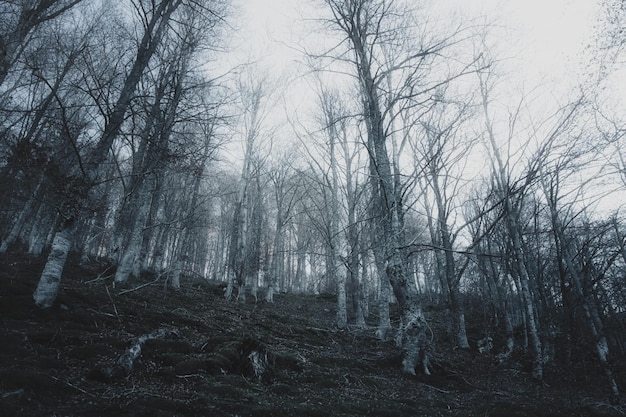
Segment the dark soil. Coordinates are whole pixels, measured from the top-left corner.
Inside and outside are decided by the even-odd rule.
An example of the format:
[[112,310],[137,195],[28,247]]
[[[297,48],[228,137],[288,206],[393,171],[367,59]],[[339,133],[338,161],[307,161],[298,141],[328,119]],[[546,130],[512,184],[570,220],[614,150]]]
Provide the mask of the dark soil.
[[[278,295],[274,304],[252,301],[245,304],[225,302],[220,284],[187,279],[181,291],[168,291],[156,277],[145,277],[124,288],[114,288],[104,264],[83,269],[68,261],[57,305],[46,312],[36,309],[31,298],[44,261],[12,254],[0,257],[0,415],[13,416],[443,416],[626,416],[624,407],[609,405],[603,378],[591,366],[583,372],[548,370],[546,380],[540,384],[533,381],[520,360],[497,365],[493,355],[454,350],[445,338],[448,314],[432,307],[426,315],[433,330],[433,375],[412,377],[401,375],[399,352],[392,341],[378,341],[374,336],[374,316],[371,329],[339,331],[334,325],[335,307],[333,296]],[[146,342],[130,376],[116,378],[104,374],[102,370],[111,367],[134,339],[159,329],[174,330],[170,336]],[[250,368],[246,348],[251,345],[267,357],[267,370],[259,379]]]

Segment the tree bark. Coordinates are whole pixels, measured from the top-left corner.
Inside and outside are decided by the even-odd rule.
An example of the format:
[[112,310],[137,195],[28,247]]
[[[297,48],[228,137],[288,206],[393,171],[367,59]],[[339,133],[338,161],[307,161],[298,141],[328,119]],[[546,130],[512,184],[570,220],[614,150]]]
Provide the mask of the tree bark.
[[64,226],[55,236],[52,245],[51,251],[49,255],[37,287],[33,295],[34,301],[37,306],[43,309],[51,308],[57,296],[62,272],[69,252],[72,244],[72,226],[70,222],[65,222]]
[[29,217],[32,217],[32,212],[36,202],[41,198],[41,191],[44,180],[44,176],[42,173],[34,190],[21,210],[18,216],[14,221],[10,231],[7,237],[3,239],[0,245],[0,254],[6,253],[7,250],[17,239],[25,225]]
[[149,181],[143,181],[138,192],[140,194],[133,199],[136,203],[133,211],[136,210],[134,222],[131,227],[131,235],[128,243],[124,249],[123,254],[118,265],[114,280],[118,284],[125,284],[132,273],[134,275],[136,263],[140,262],[139,257],[143,241],[143,234],[149,212],[150,204]]

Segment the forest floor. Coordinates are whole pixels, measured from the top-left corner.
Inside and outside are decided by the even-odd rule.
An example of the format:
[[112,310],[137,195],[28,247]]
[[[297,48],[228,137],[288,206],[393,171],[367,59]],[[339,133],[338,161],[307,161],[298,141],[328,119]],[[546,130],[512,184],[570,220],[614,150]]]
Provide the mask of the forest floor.
[[[44,261],[10,253],[0,258],[0,415],[15,416],[324,416],[626,416],[625,407],[609,405],[602,377],[595,371],[547,370],[545,381],[536,384],[520,362],[512,361],[497,365],[493,355],[453,349],[444,336],[447,312],[431,308],[426,314],[433,331],[433,375],[412,377],[400,373],[400,355],[393,342],[376,340],[373,320],[369,329],[338,330],[334,325],[335,305],[333,296],[277,295],[273,304],[251,301],[244,304],[224,301],[222,286],[204,281],[186,282],[180,291],[165,290],[161,279],[146,277],[123,288],[114,288],[105,265],[93,265],[85,270],[70,260],[66,268],[57,305],[48,311],[38,311],[31,300]],[[159,329],[171,331],[164,337],[146,341],[130,376],[116,378],[105,373],[136,338]],[[256,349],[268,361],[263,378],[256,378],[249,366],[250,349]]]

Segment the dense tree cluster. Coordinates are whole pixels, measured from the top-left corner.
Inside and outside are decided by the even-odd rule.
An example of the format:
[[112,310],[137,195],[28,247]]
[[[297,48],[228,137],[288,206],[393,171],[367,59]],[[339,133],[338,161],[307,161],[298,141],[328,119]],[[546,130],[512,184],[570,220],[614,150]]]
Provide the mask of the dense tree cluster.
[[[402,349],[404,372],[429,372],[426,304],[444,305],[451,310],[449,335],[461,349],[470,348],[467,327],[481,328],[480,335],[491,338],[502,362],[519,350],[530,354],[533,377],[541,379],[546,366],[569,364],[593,352],[615,399],[619,395],[611,363],[624,358],[626,339],[626,223],[616,197],[625,191],[624,122],[604,108],[596,83],[586,83],[565,102],[538,108],[533,96],[502,94],[499,64],[485,45],[488,29],[469,26],[441,27],[399,0],[319,0],[323,16],[315,23],[327,30],[327,43],[305,48],[317,93],[314,114],[293,129],[288,145],[278,141],[271,114],[276,105],[277,81],[252,66],[212,75],[208,63],[218,60],[227,35],[230,5],[224,0],[42,0],[0,1],[0,252],[21,251],[48,258],[33,300],[42,309],[54,305],[66,259],[72,252],[83,262],[102,260],[113,266],[110,278],[119,286],[149,270],[176,290],[188,279],[213,279],[226,283],[226,298],[245,301],[247,296],[272,302],[276,292],[329,292],[337,295],[337,327],[364,326],[377,320],[376,336],[387,339],[395,326]],[[613,64],[623,45],[622,29],[607,34]],[[242,143],[241,163],[233,170],[226,143]],[[623,20],[622,2],[606,2],[622,7],[607,14],[616,26]],[[390,321],[389,303],[397,303],[401,323]]]

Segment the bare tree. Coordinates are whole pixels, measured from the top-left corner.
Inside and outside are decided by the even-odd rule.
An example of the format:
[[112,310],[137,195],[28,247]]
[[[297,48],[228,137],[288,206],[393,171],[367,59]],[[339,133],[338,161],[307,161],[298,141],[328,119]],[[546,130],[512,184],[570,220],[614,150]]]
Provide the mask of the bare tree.
[[[153,96],[152,101],[145,104],[147,115],[138,135],[138,142],[133,153],[132,167],[128,189],[128,196],[122,209],[129,222],[121,222],[118,226],[120,240],[123,236],[122,229],[129,230],[127,242],[121,249],[120,261],[114,281],[118,283],[126,282],[131,272],[137,275],[140,264],[144,261],[140,258],[150,207],[150,193],[157,175],[167,166],[167,160],[174,160],[175,148],[181,146],[171,142],[188,139],[192,141],[194,135],[181,128],[176,132],[177,126],[182,124],[183,119],[189,125],[201,116],[191,114],[181,117],[184,112],[189,113],[188,107],[199,107],[191,112],[202,112],[204,106],[198,106],[196,96],[200,94],[211,95],[211,89],[202,87],[207,81],[197,77],[193,63],[202,50],[204,34],[210,30],[211,22],[206,20],[202,11],[192,7],[184,7],[179,12],[185,23],[170,24],[175,28],[170,32],[164,34],[163,47],[157,52],[156,57],[160,63],[158,72],[154,77],[154,94],[146,93],[146,97]],[[205,126],[206,141],[199,151],[201,160],[206,162],[214,149],[209,145],[213,139],[212,128],[207,132]],[[190,187],[197,204],[198,195],[203,168],[203,163],[199,166],[200,172]],[[178,275],[174,274],[172,284],[176,289],[179,285],[177,279]],[[182,217],[187,218],[193,213],[185,213]],[[204,105],[205,110],[210,111],[210,106]],[[181,159],[186,157],[179,151]],[[182,227],[183,234],[188,228]]]
[[0,25],[0,87],[4,83],[12,67],[24,52],[29,41],[29,37],[42,25],[57,18],[81,2],[83,0],[37,0],[33,1],[11,2],[6,1],[0,4],[0,14],[2,18]]
[[[533,356],[533,377],[537,379],[543,379],[543,353],[535,309],[535,302],[530,285],[531,277],[527,266],[522,238],[523,231],[521,222],[522,218],[521,212],[525,194],[528,190],[528,184],[534,181],[536,172],[531,169],[518,184],[514,182],[508,169],[509,161],[503,159],[498,143],[495,129],[489,108],[490,101],[489,96],[490,87],[488,78],[479,77],[484,110],[486,131],[489,149],[493,156],[493,181],[502,205],[506,224],[512,259],[511,271],[517,279],[525,309],[525,317],[531,341],[531,349]],[[512,139],[516,124],[512,123],[508,139]]]
[[[455,230],[455,216],[459,215],[458,209],[460,205],[457,201],[461,196],[463,186],[468,184],[463,179],[463,173],[466,169],[475,139],[462,132],[470,115],[470,103],[464,103],[462,99],[448,102],[441,91],[441,100],[435,104],[428,115],[419,117],[417,129],[423,132],[420,138],[419,131],[414,134],[422,140],[410,141],[417,156],[416,161],[424,177],[424,185],[433,193],[423,192],[425,200],[431,194],[434,201],[434,211],[430,207],[430,202],[426,201],[426,210],[429,216],[429,223],[432,241],[436,252],[435,256],[438,273],[448,296],[453,316],[454,334],[459,348],[469,349],[466,331],[464,310],[460,290],[460,282],[469,258],[465,257],[465,262],[459,263],[456,257],[455,241],[462,226]],[[435,221],[430,221],[432,215]]]
[[[195,6],[197,2],[186,3],[182,0],[165,0],[158,2],[150,2],[142,0],[132,0],[132,4],[136,13],[137,25],[142,31],[129,71],[125,76],[119,93],[116,98],[99,138],[96,142],[81,159],[80,171],[76,174],[76,188],[64,205],[62,213],[64,220],[54,239],[50,256],[34,295],[35,303],[42,308],[50,307],[56,297],[65,260],[73,241],[73,228],[80,220],[82,207],[87,205],[96,184],[101,180],[101,168],[108,160],[108,155],[119,134],[139,83],[155,53],[158,49],[164,36],[171,29],[170,20],[181,6],[189,7]],[[221,10],[217,10],[209,18],[216,19]],[[210,5],[205,5],[202,10],[209,10]]]
[[273,297],[275,293],[279,291],[280,282],[284,281],[285,267],[285,256],[286,248],[285,239],[286,229],[293,216],[294,208],[296,204],[300,185],[300,181],[296,174],[295,170],[290,166],[288,156],[284,153],[273,165],[269,171],[268,174],[273,186],[273,190],[276,214],[275,223],[275,228],[272,249],[271,259],[268,276],[266,278],[267,286],[265,298],[267,302],[273,302]]
[[[361,0],[350,1],[326,0],[326,4],[332,15],[327,24],[340,35],[340,46],[344,49],[332,48],[343,52],[340,56],[321,54],[332,59],[346,62],[351,65],[360,88],[363,116],[366,127],[366,145],[369,153],[373,200],[372,209],[378,223],[379,240],[384,258],[386,274],[392,286],[402,314],[400,337],[403,353],[403,371],[415,375],[417,365],[421,365],[425,373],[429,373],[426,350],[426,322],[418,298],[415,284],[406,271],[407,255],[402,241],[401,196],[394,180],[394,173],[387,149],[389,120],[390,114],[384,106],[383,97],[388,97],[382,90],[390,72],[402,73],[401,87],[394,100],[400,100],[415,93],[411,77],[419,76],[423,61],[433,52],[427,48],[419,48],[417,52],[398,48],[392,59],[384,59],[390,55],[382,52],[386,45],[403,44],[402,38],[408,34],[400,32],[402,25],[397,18],[407,11],[398,9],[398,3],[391,1]],[[442,47],[440,43],[434,49]]]
[[243,126],[241,133],[243,144],[243,165],[238,190],[235,210],[233,215],[230,251],[230,265],[231,273],[225,295],[227,299],[231,298],[235,287],[238,292],[236,296],[239,301],[244,302],[246,289],[251,290],[256,295],[259,266],[259,246],[254,241],[259,238],[256,227],[260,219],[260,209],[261,195],[259,191],[258,182],[265,159],[262,155],[263,140],[268,138],[263,133],[269,112],[272,87],[268,78],[258,78],[250,73],[239,78],[237,86],[241,108],[241,121]]
[[[357,165],[359,153],[358,143],[351,140],[358,126],[351,126],[350,103],[341,97],[339,91],[321,87],[318,94],[322,113],[322,124],[325,132],[323,152],[328,158],[321,158],[328,162],[328,172],[325,171],[326,167],[319,162],[316,167],[324,179],[328,194],[328,233],[329,261],[337,283],[338,325],[341,329],[347,325],[348,298],[352,300],[350,304],[358,327],[365,327],[364,304],[364,292],[360,265],[361,247],[360,236],[359,223],[362,219],[358,219],[359,195],[362,191],[359,186],[359,174]],[[339,258],[343,261],[346,273],[339,270]]]
[[[584,136],[575,134],[585,122],[583,115],[587,110],[583,100],[579,100],[561,110],[562,115],[556,119],[552,126],[545,134],[544,141],[537,157],[540,185],[547,207],[559,274],[562,296],[571,312],[576,304],[581,308],[602,369],[607,379],[611,394],[611,402],[618,403],[620,393],[609,363],[611,353],[606,334],[602,311],[606,308],[599,305],[600,294],[603,278],[620,254],[619,250],[601,249],[613,254],[605,261],[600,261],[601,256],[594,254],[595,239],[583,233],[590,228],[584,225],[584,219],[591,209],[589,203],[592,194],[585,190],[600,184],[601,172],[593,172],[592,163],[597,157],[599,149],[590,137],[592,132]],[[606,234],[610,227],[600,225],[592,234],[599,237]],[[576,175],[582,171],[587,171],[589,180],[580,182]]]

